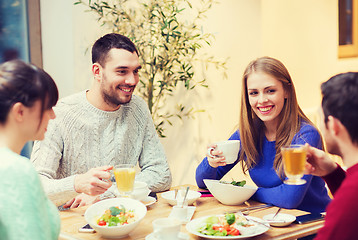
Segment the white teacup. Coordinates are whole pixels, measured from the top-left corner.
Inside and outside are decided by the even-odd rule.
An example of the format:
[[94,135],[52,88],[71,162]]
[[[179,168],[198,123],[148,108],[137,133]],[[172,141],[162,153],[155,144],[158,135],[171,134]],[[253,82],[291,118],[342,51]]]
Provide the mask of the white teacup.
[[185,221],[187,221],[188,215],[188,207],[186,206],[181,206],[175,205],[177,206],[173,206],[172,211],[170,216],[173,218],[177,219],[182,222]]
[[179,236],[181,228],[181,222],[178,220],[174,218],[160,218],[158,219],[157,219],[152,222],[153,228],[153,233],[157,240],[179,240],[180,238]]
[[212,157],[216,157],[210,153],[213,150],[219,150],[223,152],[223,154],[221,154],[225,157],[225,161],[227,164],[231,164],[233,163],[237,160],[239,151],[240,149],[240,141],[238,140],[225,140],[227,141],[222,141],[215,143],[218,146],[215,148],[212,147],[208,149],[208,155]]
[[138,200],[142,200],[146,198],[149,194],[150,193],[150,189],[148,188],[147,183],[139,181],[135,181],[134,186],[134,188],[132,194],[131,194],[134,199]]

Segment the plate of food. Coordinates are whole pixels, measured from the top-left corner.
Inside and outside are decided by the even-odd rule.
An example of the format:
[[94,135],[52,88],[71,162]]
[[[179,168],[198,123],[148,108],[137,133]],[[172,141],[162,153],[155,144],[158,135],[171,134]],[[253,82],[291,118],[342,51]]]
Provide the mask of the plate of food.
[[186,225],[186,229],[191,233],[198,236],[203,238],[219,240],[232,239],[243,239],[252,237],[265,233],[270,227],[268,223],[264,223],[262,219],[253,217],[247,218],[237,213],[229,213],[224,215],[212,215],[195,219],[191,221]]

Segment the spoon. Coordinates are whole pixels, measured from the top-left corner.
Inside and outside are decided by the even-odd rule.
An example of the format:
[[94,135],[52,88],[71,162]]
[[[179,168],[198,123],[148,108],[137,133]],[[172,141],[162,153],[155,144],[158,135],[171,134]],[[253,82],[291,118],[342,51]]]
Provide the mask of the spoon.
[[188,186],[186,189],[186,191],[183,199],[182,206],[183,208],[184,206],[184,204],[188,194],[189,188]]
[[281,210],[283,208],[280,207],[276,212],[272,218],[272,220],[275,219],[275,218]]
[[175,194],[174,199],[176,200],[178,192],[178,189],[173,190],[175,191]]

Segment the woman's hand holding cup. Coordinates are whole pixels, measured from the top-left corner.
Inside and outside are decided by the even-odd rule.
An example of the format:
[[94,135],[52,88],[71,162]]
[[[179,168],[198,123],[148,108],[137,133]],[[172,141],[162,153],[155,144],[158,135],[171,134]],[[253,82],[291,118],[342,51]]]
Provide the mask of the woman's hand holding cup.
[[207,157],[209,165],[215,168],[216,168],[220,166],[224,166],[227,164],[232,164],[238,159],[238,155],[240,148],[240,141],[238,140],[225,140],[227,141],[223,141],[217,142],[208,146],[207,153]]
[[224,166],[226,165],[225,158],[222,154],[224,153],[220,150],[216,150],[217,145],[215,144],[211,144],[213,145],[209,145],[207,149],[207,152],[206,157],[207,155],[208,162],[211,167],[216,168],[220,166]]

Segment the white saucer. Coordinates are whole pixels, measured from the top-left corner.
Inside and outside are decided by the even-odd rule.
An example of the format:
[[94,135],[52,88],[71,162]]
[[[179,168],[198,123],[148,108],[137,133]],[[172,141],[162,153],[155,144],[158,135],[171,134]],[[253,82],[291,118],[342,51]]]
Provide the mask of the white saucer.
[[[190,239],[188,234],[181,232],[180,231],[178,240],[188,240]],[[152,232],[151,234],[147,235],[145,239],[146,240],[158,240],[154,235]]]
[[156,199],[154,197],[148,196],[147,197],[141,200],[140,200],[145,206],[149,206],[155,203],[156,201]]

